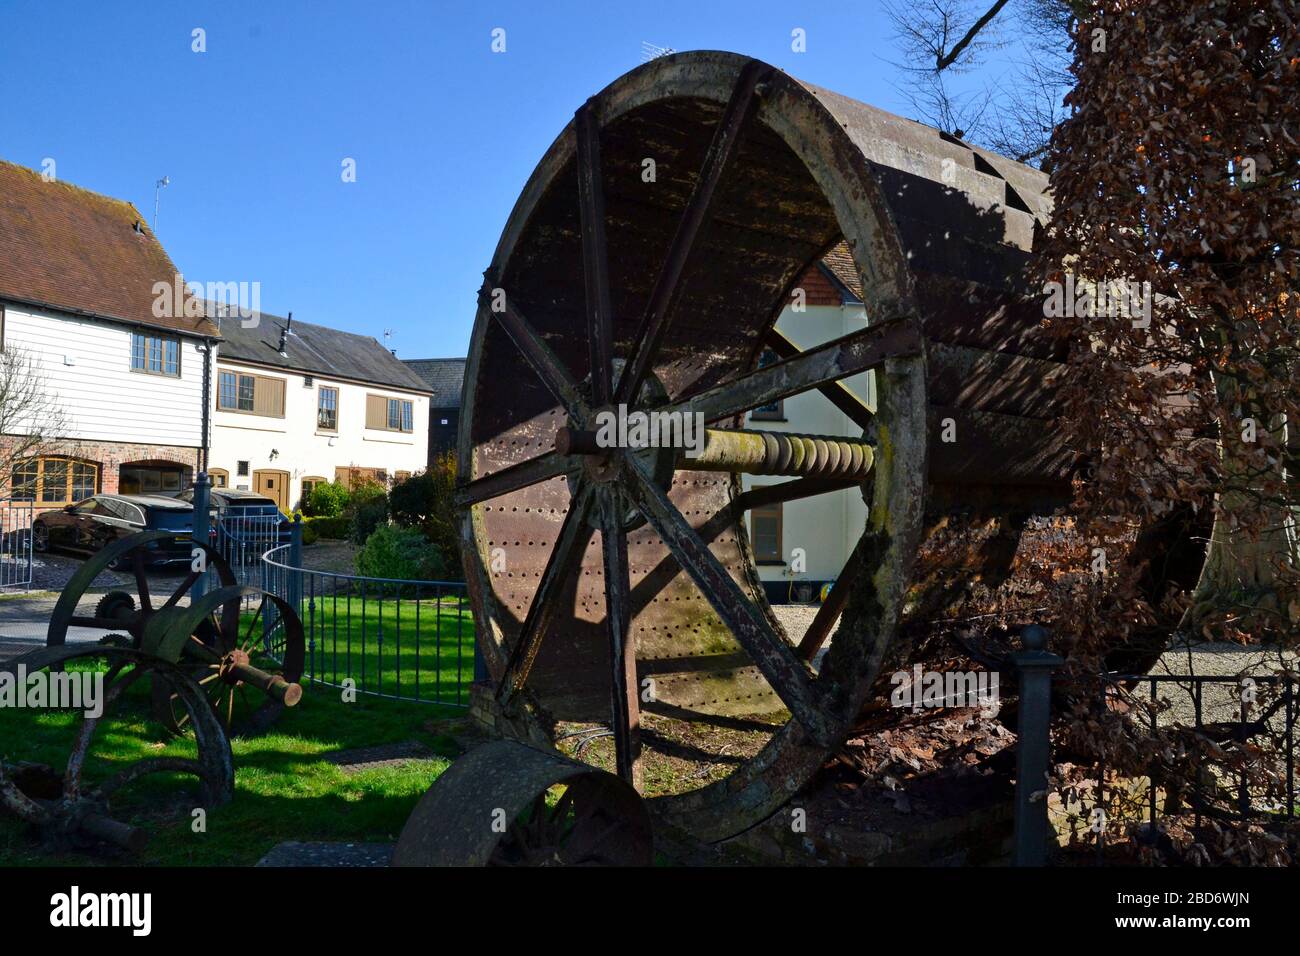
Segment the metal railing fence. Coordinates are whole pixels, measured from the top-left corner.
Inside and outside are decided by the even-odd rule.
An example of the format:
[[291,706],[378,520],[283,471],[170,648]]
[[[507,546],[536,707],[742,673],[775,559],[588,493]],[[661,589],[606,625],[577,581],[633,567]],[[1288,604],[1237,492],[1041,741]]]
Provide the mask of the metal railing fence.
[[[262,588],[296,607],[304,627],[306,647],[305,681],[335,687],[353,687],[359,693],[392,699],[467,707],[474,674],[474,625],[465,583],[383,578],[304,568],[301,555],[301,522],[294,522],[293,542],[270,549],[262,557]],[[274,613],[263,612],[265,647],[273,656],[284,649],[284,629]]]

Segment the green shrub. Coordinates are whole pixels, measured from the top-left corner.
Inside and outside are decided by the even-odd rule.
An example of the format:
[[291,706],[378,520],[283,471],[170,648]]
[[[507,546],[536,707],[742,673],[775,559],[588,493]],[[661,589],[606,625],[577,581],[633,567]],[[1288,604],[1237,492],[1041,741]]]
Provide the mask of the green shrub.
[[304,542],[306,542],[306,532],[309,527],[318,538],[336,539],[340,540],[348,538],[351,530],[351,522],[349,518],[342,516],[328,517],[320,516],[307,518],[304,523]]
[[331,518],[341,515],[349,504],[351,494],[345,485],[336,481],[316,484],[303,503],[304,513],[310,516]]
[[315,544],[319,537],[319,531],[311,525],[310,519],[304,519],[302,523],[302,542],[304,546]]
[[363,545],[375,531],[386,524],[388,520],[388,503],[385,496],[354,502],[349,506],[347,516],[350,520],[350,536],[352,541],[359,545]]
[[450,573],[459,579],[460,571],[458,526],[453,500],[457,460],[452,452],[437,456],[429,469],[394,485],[389,494],[390,515],[399,526],[419,529],[439,550]]
[[437,549],[416,530],[388,525],[383,525],[374,529],[356,556],[355,563],[358,574],[369,577],[392,578],[412,580],[442,580],[445,570],[445,565]]

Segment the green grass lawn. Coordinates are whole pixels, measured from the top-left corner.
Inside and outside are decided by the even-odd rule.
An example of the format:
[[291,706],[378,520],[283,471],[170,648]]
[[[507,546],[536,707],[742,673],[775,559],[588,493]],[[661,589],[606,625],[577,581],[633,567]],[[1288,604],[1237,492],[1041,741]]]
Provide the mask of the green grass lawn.
[[[409,596],[397,598],[390,592],[380,600],[373,594],[316,595],[313,601],[303,600],[301,615],[308,640],[308,673],[334,685],[351,676],[359,688],[378,693],[427,701],[466,704],[473,674],[474,623],[468,602],[450,594],[439,601],[432,598],[416,600]],[[246,614],[244,631],[250,619]]]
[[[154,774],[121,791],[112,809],[115,818],[144,827],[152,836],[148,847],[139,857],[44,853],[27,826],[0,808],[0,866],[104,863],[112,865],[249,865],[283,840],[394,841],[417,800],[457,752],[455,742],[440,732],[442,719],[464,716],[462,709],[359,697],[355,703],[344,703],[338,690],[310,686],[300,705],[284,714],[270,736],[234,740],[235,794],[232,802],[207,814],[207,833],[192,833],[189,811],[197,791],[190,776]],[[95,780],[142,756],[193,756],[192,735],[170,740],[147,717],[147,694],[131,689],[127,705],[101,721],[85,776]],[[0,759],[42,762],[62,772],[80,715],[63,712],[10,709],[0,709]],[[417,740],[438,756],[348,775],[322,757],[330,751]]]

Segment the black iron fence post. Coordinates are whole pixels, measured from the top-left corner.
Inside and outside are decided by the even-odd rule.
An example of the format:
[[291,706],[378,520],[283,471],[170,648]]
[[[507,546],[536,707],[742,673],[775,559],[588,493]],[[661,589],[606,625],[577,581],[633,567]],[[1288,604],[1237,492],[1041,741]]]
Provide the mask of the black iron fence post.
[[291,569],[288,574],[285,599],[301,616],[302,598],[303,590],[302,586],[303,576],[302,565],[303,529],[301,514],[295,514],[291,528],[289,555],[289,564]]
[[[195,476],[194,484],[192,529],[194,542],[201,547],[209,544],[209,529],[210,485],[207,473],[201,471]],[[200,599],[207,590],[207,574],[203,573],[191,587],[190,598],[192,603]],[[206,554],[205,552],[202,565],[206,570]]]
[[1050,704],[1052,672],[1064,662],[1062,658],[1046,650],[1047,630],[1037,625],[1030,625],[1022,631],[1023,650],[1009,656],[1019,673],[1019,710],[1015,812],[1014,865],[1019,866],[1046,866],[1051,832],[1046,795],[1047,778],[1050,762]]

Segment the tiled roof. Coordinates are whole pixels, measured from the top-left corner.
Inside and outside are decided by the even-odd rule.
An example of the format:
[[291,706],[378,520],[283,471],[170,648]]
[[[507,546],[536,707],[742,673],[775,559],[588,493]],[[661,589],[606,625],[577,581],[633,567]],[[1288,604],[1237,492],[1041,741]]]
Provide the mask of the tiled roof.
[[134,205],[59,181],[46,181],[37,172],[0,160],[0,298],[36,304],[57,310],[213,336],[216,328],[204,317],[157,317],[153,311],[155,282],[174,284],[177,270]]
[[431,408],[459,408],[466,362],[464,358],[403,359],[405,364],[433,390]]
[[827,253],[822,259],[822,263],[832,274],[855,297],[858,302],[864,302],[864,292],[861,279],[846,242],[841,242]]
[[[424,392],[429,390],[425,383],[373,337],[343,331],[294,319],[291,324],[285,318],[262,312],[255,327],[246,327],[237,315],[218,321],[223,340],[218,349],[218,359],[243,360],[299,372],[336,377]],[[281,333],[286,330],[284,356],[279,353]]]

